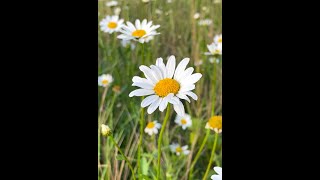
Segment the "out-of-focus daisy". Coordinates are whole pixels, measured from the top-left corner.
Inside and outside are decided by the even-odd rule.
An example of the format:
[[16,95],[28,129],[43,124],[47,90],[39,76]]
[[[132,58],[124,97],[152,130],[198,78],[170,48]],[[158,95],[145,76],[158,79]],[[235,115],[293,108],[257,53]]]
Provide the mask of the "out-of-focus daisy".
[[200,17],[200,13],[196,12],[198,13],[195,13],[193,17],[194,19],[198,19]]
[[176,143],[174,143],[170,145],[170,147],[171,151],[177,153],[175,154],[179,156],[181,154],[187,155],[191,152],[188,150],[188,145],[182,146],[182,147],[178,144]]
[[209,60],[210,63],[219,63],[220,62],[219,58],[216,58],[210,57]]
[[98,85],[101,86],[106,87],[110,85],[113,81],[113,77],[109,74],[102,74],[102,75],[98,77]]
[[103,136],[107,136],[111,134],[111,128],[110,130],[109,126],[102,124],[101,127],[101,133]]
[[218,34],[220,35],[215,35],[214,40],[213,38],[214,42],[214,43],[218,44],[222,44],[222,34]]
[[212,20],[210,19],[202,19],[204,20],[199,20],[198,24],[201,26],[208,26],[212,24]]
[[142,0],[143,3],[147,3],[151,0]]
[[192,124],[191,116],[187,114],[183,115],[185,116],[180,116],[178,115],[176,116],[175,123],[183,127],[182,128],[184,131],[186,128],[191,126]]
[[113,16],[105,16],[107,17],[103,19],[100,23],[101,31],[105,32],[110,34],[114,32],[118,32],[121,28],[123,24],[124,19],[119,19],[119,16],[115,15]]
[[167,0],[167,3],[172,3],[172,0]]
[[144,99],[141,103],[142,108],[149,106],[147,110],[148,114],[153,113],[159,106],[159,109],[162,113],[164,111],[169,103],[173,104],[174,109],[178,115],[183,116],[185,113],[183,104],[179,99],[186,99],[190,104],[190,99],[186,96],[189,96],[195,100],[198,98],[196,94],[191,91],[195,89],[195,84],[203,75],[199,73],[192,74],[195,68],[190,67],[186,69],[186,67],[190,60],[189,58],[184,58],[176,67],[176,61],[175,56],[172,55],[168,60],[166,66],[163,62],[163,58],[159,58],[156,60],[156,64],[149,67],[142,65],[139,68],[144,74],[146,78],[142,78],[135,75],[132,80],[133,82],[132,86],[136,86],[142,88],[132,91],[129,95],[129,97],[138,96],[144,96],[151,95]]
[[222,180],[222,168],[220,167],[214,167],[214,171],[218,174],[216,175],[212,175],[211,178],[213,180]]
[[123,25],[119,32],[123,33],[119,35],[118,36],[119,39],[130,40],[135,40],[141,42],[139,43],[143,43],[147,41],[150,37],[150,36],[154,36],[159,34],[161,34],[156,32],[156,29],[160,27],[160,25],[152,25],[152,21],[147,22],[147,21],[145,18],[141,23],[139,19],[138,19],[135,21],[135,25],[134,25],[130,22],[125,23],[128,25]]
[[154,122],[148,122],[148,123],[145,129],[144,128],[145,133],[149,134],[151,136],[154,134],[158,134],[158,129],[162,128],[161,127],[161,124],[156,121],[152,121]]
[[158,9],[156,9],[155,12],[156,14],[160,15],[164,12],[162,10]]
[[111,7],[117,6],[118,4],[118,2],[116,1],[108,1],[110,2],[106,2],[106,6]]
[[222,53],[222,43],[217,44],[213,42],[212,44],[207,45],[209,52],[205,52],[205,55],[221,55]]
[[203,61],[201,59],[197,61],[196,60],[194,64],[195,66],[199,66],[203,64]]
[[123,47],[127,47],[130,46],[132,51],[134,48],[135,50],[135,44],[130,40],[121,40],[121,44]]
[[222,116],[213,116],[213,118],[212,116],[206,124],[205,128],[208,129],[214,130],[217,133],[221,133],[222,131]]
[[217,4],[221,3],[221,0],[214,0],[214,3]]
[[116,7],[114,10],[114,14],[117,15],[119,15],[121,11],[121,8],[120,7]]

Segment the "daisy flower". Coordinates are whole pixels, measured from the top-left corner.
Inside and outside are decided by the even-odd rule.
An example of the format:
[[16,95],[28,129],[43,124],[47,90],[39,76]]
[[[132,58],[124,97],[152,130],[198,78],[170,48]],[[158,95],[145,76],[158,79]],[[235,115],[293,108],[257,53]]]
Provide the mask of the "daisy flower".
[[106,2],[106,6],[111,7],[119,5],[118,4],[118,2],[116,1],[108,1],[110,2]]
[[174,122],[179,125],[183,127],[182,128],[184,131],[186,128],[191,126],[192,124],[191,116],[187,114],[183,115],[185,116],[181,116],[177,115],[176,118]]
[[142,88],[132,91],[129,95],[129,97],[138,96],[144,96],[151,95],[144,99],[141,103],[142,108],[149,106],[147,110],[148,114],[153,113],[159,106],[159,109],[162,113],[164,111],[169,103],[173,104],[174,109],[178,115],[183,116],[185,112],[183,104],[179,99],[186,99],[190,104],[190,99],[187,97],[189,96],[195,100],[199,99],[196,94],[191,91],[195,89],[195,84],[203,75],[199,73],[192,74],[195,68],[190,67],[185,69],[190,60],[189,58],[185,58],[180,62],[176,69],[176,61],[175,56],[172,55],[168,60],[166,66],[163,62],[163,58],[158,58],[155,65],[148,67],[144,65],[140,66],[139,68],[144,74],[146,78],[142,78],[135,75],[132,80],[133,82],[132,86],[136,86]]
[[194,19],[198,19],[200,17],[200,13],[196,12],[198,13],[195,13],[193,17]]
[[102,124],[101,127],[101,133],[103,136],[107,136],[111,134],[111,128],[110,130],[109,126]]
[[205,52],[205,55],[221,55],[222,53],[222,43],[219,43],[217,44],[213,42],[212,44],[208,45],[207,45],[209,52]]
[[218,174],[216,175],[212,175],[211,178],[213,180],[222,180],[222,168],[220,167],[214,167],[214,171]]
[[212,116],[206,124],[205,128],[208,129],[214,130],[217,133],[221,133],[222,131],[222,116],[213,116],[213,118]]
[[208,26],[212,24],[212,20],[210,19],[202,19],[204,20],[199,20],[198,24],[201,26]]
[[160,25],[152,25],[152,21],[150,21],[148,22],[145,18],[141,23],[139,19],[138,18],[135,22],[135,24],[134,26],[131,22],[127,22],[127,25],[124,24],[120,30],[120,32],[123,34],[118,35],[119,40],[120,39],[129,40],[135,40],[140,42],[141,43],[147,42],[149,41],[151,36],[154,36],[159,34],[161,34],[156,32],[156,29],[160,27]]
[[152,121],[154,122],[149,122],[146,127],[144,131],[151,136],[154,134],[158,134],[158,129],[162,128],[161,127],[161,124],[159,123],[156,122],[158,121]]
[[215,35],[214,39],[213,37],[213,42],[216,44],[222,44],[222,34],[218,34],[220,35]]
[[190,151],[186,149],[188,149],[188,145],[186,145],[182,147],[178,144],[176,143],[174,143],[170,145],[170,147],[171,151],[177,153],[175,154],[179,156],[181,154],[187,155],[191,152]]
[[102,74],[102,75],[98,77],[98,85],[101,86],[106,87],[110,85],[113,81],[113,77],[109,74]]
[[124,19],[123,21],[123,19],[119,19],[119,16],[115,15],[113,16],[105,16],[107,17],[103,19],[100,23],[101,31],[105,32],[110,34],[114,32],[118,32],[122,26],[123,24]]

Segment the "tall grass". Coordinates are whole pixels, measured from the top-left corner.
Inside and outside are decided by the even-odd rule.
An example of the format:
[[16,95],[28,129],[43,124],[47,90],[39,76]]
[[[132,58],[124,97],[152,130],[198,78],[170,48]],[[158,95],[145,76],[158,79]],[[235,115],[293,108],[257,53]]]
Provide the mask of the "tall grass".
[[[105,73],[113,75],[114,81],[108,89],[100,87],[98,94],[99,104],[103,102],[103,108],[98,114],[98,125],[107,124],[112,129],[114,140],[133,166],[135,172],[134,176],[138,179],[156,179],[157,173],[157,141],[159,134],[151,137],[143,132],[143,137],[141,141],[140,157],[138,160],[138,149],[140,133],[149,121],[158,120],[162,125],[165,114],[157,111],[150,115],[142,111],[140,106],[141,98],[129,98],[128,94],[136,88],[131,87],[133,76],[143,76],[138,67],[143,64],[148,66],[155,63],[156,58],[161,57],[165,59],[171,55],[175,55],[178,62],[185,57],[190,57],[189,67],[195,67],[195,71],[202,73],[203,77],[196,85],[197,89],[193,91],[198,95],[198,100],[190,103],[184,103],[186,112],[192,116],[192,127],[185,130],[175,124],[174,119],[176,115],[175,111],[170,111],[169,119],[163,136],[161,155],[161,168],[160,179],[176,180],[191,179],[197,180],[202,179],[207,169],[212,152],[215,133],[211,130],[206,137],[205,124],[212,115],[212,109],[214,101],[214,115],[222,115],[222,97],[221,56],[218,64],[209,62],[210,57],[203,54],[208,51],[206,45],[212,43],[214,35],[221,33],[222,24],[221,19],[221,3],[216,3],[212,0],[172,0],[171,4],[164,0],[156,0],[144,3],[140,0],[119,0],[118,5],[121,9],[120,17],[127,21],[133,22],[137,19],[143,19],[152,20],[154,24],[162,25],[157,31],[162,33],[143,46],[137,42],[134,49],[127,47],[122,47],[121,40],[115,38],[119,33],[107,34],[98,30],[98,75]],[[99,162],[98,174],[99,180],[122,180],[133,179],[132,173],[114,143],[107,137],[102,137],[99,129],[98,156]],[[218,138],[207,180],[214,173],[213,166],[222,166],[222,137],[221,133]],[[170,151],[169,145],[173,142],[177,142],[183,145],[189,145],[190,154],[178,156]],[[106,7],[105,2],[98,0],[99,21],[106,16],[114,14],[114,7]],[[202,152],[200,152],[192,170],[189,169],[205,137],[208,140],[204,143]],[[206,18],[210,19],[214,22],[208,26],[198,26],[198,20]],[[195,12],[200,12],[200,19],[192,18]],[[115,85],[120,86],[120,92],[112,90]],[[144,119],[144,127],[140,127],[140,118]],[[141,173],[138,172],[138,161],[141,168]]]

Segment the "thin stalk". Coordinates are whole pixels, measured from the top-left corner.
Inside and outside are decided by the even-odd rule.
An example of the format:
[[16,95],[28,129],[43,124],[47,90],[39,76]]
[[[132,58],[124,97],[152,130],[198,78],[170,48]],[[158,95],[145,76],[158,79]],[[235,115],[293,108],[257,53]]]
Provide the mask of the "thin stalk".
[[[139,175],[139,179],[141,174],[142,174],[141,163],[141,146],[143,138],[144,117],[144,110],[145,109],[141,108],[140,121],[140,134],[138,147],[138,151],[137,166]],[[142,99],[143,101],[143,96]]]
[[212,150],[211,155],[208,166],[207,167],[205,174],[203,178],[203,180],[206,180],[207,177],[210,169],[211,169],[211,166],[213,162],[215,151],[217,143],[218,137],[219,137],[219,133],[215,133],[215,137]]

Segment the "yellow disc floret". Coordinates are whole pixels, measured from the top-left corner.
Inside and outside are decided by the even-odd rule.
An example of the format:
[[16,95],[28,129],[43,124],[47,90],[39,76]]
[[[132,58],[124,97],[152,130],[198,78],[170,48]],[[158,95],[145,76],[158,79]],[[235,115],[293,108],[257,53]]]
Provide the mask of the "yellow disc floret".
[[147,124],[147,128],[152,129],[155,125],[155,123],[154,122],[150,122]]
[[113,29],[117,27],[117,23],[113,22],[109,22],[108,25],[109,28]]
[[144,30],[134,30],[136,31],[132,32],[132,36],[139,37],[139,38],[144,36],[146,33],[146,31]]
[[177,94],[180,88],[180,85],[176,80],[168,78],[166,78],[161,80],[155,85],[154,90],[157,95],[161,97],[166,97],[169,93]]

